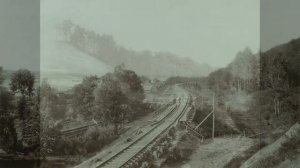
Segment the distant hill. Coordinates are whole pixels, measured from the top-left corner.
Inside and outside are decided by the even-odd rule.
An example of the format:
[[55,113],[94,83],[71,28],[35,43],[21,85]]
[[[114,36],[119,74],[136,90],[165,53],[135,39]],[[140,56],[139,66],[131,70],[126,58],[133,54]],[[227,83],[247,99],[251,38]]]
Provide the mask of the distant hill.
[[154,53],[147,51],[138,52],[136,51],[127,49],[122,46],[117,45],[112,36],[104,34],[100,35],[92,31],[84,29],[84,28],[74,24],[70,21],[65,21],[61,26],[60,30],[64,40],[69,44],[75,48],[91,56],[100,60],[107,65],[113,67],[117,65],[124,64],[126,68],[135,71],[138,75],[142,75],[151,78],[165,79],[172,76],[182,76],[193,77],[206,76],[214,69],[207,64],[201,64],[192,60],[188,58],[181,58],[176,56],[175,54],[162,52],[158,53]]

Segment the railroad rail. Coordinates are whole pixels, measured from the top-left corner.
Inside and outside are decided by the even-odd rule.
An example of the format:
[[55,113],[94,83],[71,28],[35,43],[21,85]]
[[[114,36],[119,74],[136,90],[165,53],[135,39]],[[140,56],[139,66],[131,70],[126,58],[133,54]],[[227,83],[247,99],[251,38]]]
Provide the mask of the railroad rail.
[[[188,97],[186,102],[182,109],[180,105],[174,106],[176,107],[172,109],[170,113],[165,116],[164,118],[157,122],[157,124],[150,130],[142,136],[136,140],[128,146],[116,154],[114,156],[98,165],[97,168],[106,167],[110,168],[113,167],[130,167],[145,154],[146,150],[147,149],[155,143],[158,138],[172,127],[185,113],[186,109],[188,106],[188,104],[190,97]],[[175,113],[179,111],[179,114]]]
[[71,137],[82,134],[84,132],[90,128],[91,127],[99,125],[100,124],[92,123],[94,124],[89,124],[74,128],[71,129],[61,130],[61,132],[64,136]]
[[[61,130],[61,132],[64,136],[69,137],[73,137],[79,135],[80,135],[84,132],[86,131],[91,127],[96,126],[101,124],[92,123],[88,123],[90,124],[83,125],[75,128],[71,128],[63,130]],[[158,114],[160,112],[168,109],[171,105],[171,103],[169,103],[164,106],[156,110],[154,113]],[[67,123],[71,123],[73,122],[68,120]],[[157,123],[157,122],[151,124],[153,124],[153,125]]]
[[[142,157],[143,157],[148,148],[155,144],[159,138],[175,124],[179,122],[179,120],[185,113],[190,101],[190,96],[188,96],[178,105],[174,105],[166,115],[161,117],[159,121],[152,123],[150,129],[142,135],[132,142],[127,146],[121,149],[111,156],[106,160],[100,163],[94,162],[94,165],[89,165],[89,167],[94,167],[99,168],[106,167],[110,168],[115,167],[113,168],[124,167],[132,167],[132,163],[133,164]],[[79,168],[87,166],[88,162],[85,164],[81,164],[75,167]]]

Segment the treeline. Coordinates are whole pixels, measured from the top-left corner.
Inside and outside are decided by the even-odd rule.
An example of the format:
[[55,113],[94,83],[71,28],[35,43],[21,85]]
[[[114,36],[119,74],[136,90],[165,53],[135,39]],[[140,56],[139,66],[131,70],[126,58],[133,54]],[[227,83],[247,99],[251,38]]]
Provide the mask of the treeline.
[[[120,130],[129,122],[152,111],[148,104],[143,103],[145,95],[141,82],[141,78],[133,71],[125,69],[123,65],[118,65],[112,73],[108,73],[102,77],[94,76],[88,76],[83,79],[82,82],[76,85],[70,91],[60,92],[51,87],[46,81],[43,81],[40,87],[41,89],[41,120],[42,126],[41,141],[43,145],[41,152],[43,156],[56,155],[82,155],[95,152],[99,150],[104,146],[110,143],[120,135]],[[63,136],[60,130],[62,126],[59,121],[62,121],[66,119],[84,122],[95,120],[99,125],[94,128],[89,130],[80,136],[70,138]]]
[[35,85],[35,77],[33,73],[25,69],[21,69],[13,73],[11,77],[9,88],[7,88],[2,85],[4,80],[3,74],[3,70],[0,66],[0,148],[4,149],[7,153],[11,153],[16,154],[17,152],[32,156],[39,156],[40,144],[40,127],[39,104],[39,89]]
[[261,64],[260,69],[261,85],[261,89],[268,89],[270,88],[276,90],[286,90],[294,87],[298,87],[300,83],[300,39],[295,39],[284,45],[279,46],[261,54]]
[[257,54],[252,53],[250,49],[247,48],[243,51],[238,53],[232,63],[230,63],[227,67],[219,69],[213,72],[205,78],[198,78],[198,86],[190,84],[196,79],[177,77],[168,79],[164,84],[171,83],[182,83],[199,90],[205,88],[214,92],[219,103],[220,104],[224,104],[226,100],[224,96],[241,92],[254,96],[253,97],[253,101],[249,111],[254,115],[261,116],[262,123],[266,123],[272,127],[289,126],[300,120],[299,103],[300,56],[300,39],[295,39],[287,43],[271,49],[268,51]]
[[117,44],[114,39],[112,35],[103,34],[101,35],[93,31],[84,28],[71,22],[70,20],[65,20],[67,21],[62,22],[60,26],[62,39],[76,48],[97,58],[109,65],[113,66],[113,67],[118,65],[123,64],[128,68],[134,71],[140,75],[144,75],[150,77],[160,77],[181,75],[184,76],[188,76],[205,75],[210,72],[212,68],[207,65],[201,65],[189,59],[185,58],[179,58],[175,55],[171,53],[163,52],[154,53],[149,51],[144,51],[138,52],[134,50],[128,49]]
[[261,113],[264,119],[275,122],[275,126],[285,125],[289,126],[298,121],[300,121],[299,104],[299,94],[300,90],[299,86],[300,72],[300,38],[292,40],[285,44],[273,48],[268,51],[261,53],[260,66],[260,90],[263,91],[258,98],[260,102],[259,104],[261,108]]
[[174,76],[176,77],[171,77],[169,78],[165,81],[161,81],[157,79],[154,79],[152,83],[153,83],[152,90],[152,91],[159,92],[160,92],[164,90],[169,86],[177,84],[180,84],[187,88],[192,87],[199,89],[201,89],[204,84],[205,84],[206,80],[206,78],[204,77],[190,77]]
[[299,81],[300,43],[300,39],[296,39],[287,43],[258,54],[254,54],[247,48],[243,51],[238,53],[234,61],[226,67],[211,73],[207,78],[206,86],[215,92],[218,98],[218,102],[223,100],[225,95],[234,93],[243,92],[253,96],[253,103],[248,111],[254,115],[260,116],[261,123],[266,123],[272,128],[274,128],[282,126],[287,127],[300,120],[299,107]]
[[[47,113],[52,120],[57,120],[65,118],[80,118],[86,121],[90,121],[93,119],[103,124],[103,126],[111,124],[115,126],[115,134],[118,134],[118,131],[123,124],[133,120],[138,117],[148,112],[149,112],[148,105],[143,103],[144,97],[145,97],[142,85],[141,78],[133,71],[125,69],[123,65],[119,65],[115,69],[113,73],[108,73],[102,77],[94,76],[88,76],[84,78],[80,84],[74,86],[68,93],[59,92],[52,88],[47,82],[43,82],[41,86],[41,94],[42,100],[41,105],[42,111],[47,111]],[[70,114],[66,114],[69,110]]]
[[211,73],[206,77],[180,77],[180,76],[168,78],[161,86],[162,88],[164,85],[181,84],[185,85],[188,87],[193,87],[199,90],[205,88],[210,89],[218,95],[224,94],[224,91],[228,91],[230,90],[236,92],[244,91],[247,92],[252,92],[255,90],[259,89],[260,80],[259,71],[259,56],[255,54],[248,48],[243,51],[238,53],[234,61],[224,68],[221,68]]
[[80,114],[82,116],[86,119],[94,118],[103,123],[104,125],[111,124],[115,125],[116,134],[120,126],[140,116],[145,112],[147,112],[147,106],[142,102],[144,99],[144,91],[142,86],[141,81],[134,71],[123,69],[125,68],[121,66],[116,66],[114,73],[109,73],[99,78],[95,76],[86,77],[81,84],[74,87],[74,94],[72,102],[73,109],[76,114]]
[[124,60],[119,57],[121,51],[125,58],[126,53],[127,54],[132,55],[134,54],[122,48],[118,47],[112,36],[106,34],[100,35],[92,31],[87,30],[82,27],[78,25],[73,24],[70,20],[65,20],[61,25],[61,30],[65,41],[68,42],[77,48],[92,55],[96,56],[102,60],[103,61],[109,64],[114,66],[123,63]]
[[219,93],[223,90],[233,89],[235,91],[240,92],[238,91],[252,92],[260,87],[259,86],[259,56],[257,55],[252,53],[252,51],[248,48],[247,48],[243,51],[238,53],[232,63],[231,63],[226,67],[213,72],[207,77],[207,85],[217,93]]

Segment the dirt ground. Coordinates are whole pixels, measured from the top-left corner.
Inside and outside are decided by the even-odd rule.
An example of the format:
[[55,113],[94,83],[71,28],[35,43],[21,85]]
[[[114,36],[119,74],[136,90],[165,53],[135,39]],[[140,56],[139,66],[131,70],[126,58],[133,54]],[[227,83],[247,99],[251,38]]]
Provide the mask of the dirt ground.
[[185,162],[175,166],[174,165],[171,167],[178,168],[218,168],[222,167],[228,163],[231,159],[240,154],[247,149],[254,145],[254,140],[248,138],[240,137],[236,137],[234,138],[216,138],[212,141],[208,141],[201,144],[199,140],[199,144],[200,143],[198,147],[195,151],[190,157],[188,161]]

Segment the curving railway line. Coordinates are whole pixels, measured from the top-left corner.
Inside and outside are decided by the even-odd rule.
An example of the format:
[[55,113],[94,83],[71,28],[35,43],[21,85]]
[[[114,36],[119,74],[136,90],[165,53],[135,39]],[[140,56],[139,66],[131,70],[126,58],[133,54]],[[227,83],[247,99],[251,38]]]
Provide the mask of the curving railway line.
[[177,104],[169,108],[169,112],[164,116],[160,117],[161,118],[151,125],[151,128],[144,133],[138,138],[133,141],[125,147],[116,152],[110,156],[106,159],[100,161],[94,164],[80,164],[74,168],[82,168],[86,166],[96,168],[110,168],[127,167],[129,168],[136,164],[136,161],[143,157],[147,150],[152,147],[159,138],[160,137],[173,126],[177,124],[181,118],[185,118],[185,116],[188,106],[190,100],[190,96],[181,88],[177,87],[183,93],[180,99]]

